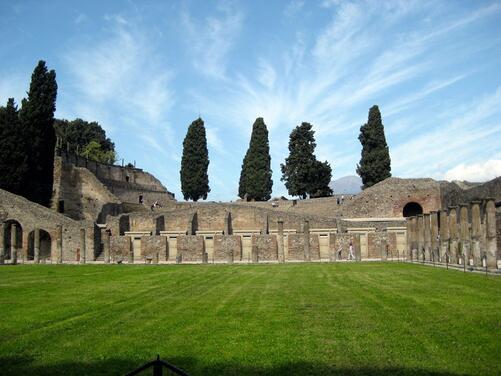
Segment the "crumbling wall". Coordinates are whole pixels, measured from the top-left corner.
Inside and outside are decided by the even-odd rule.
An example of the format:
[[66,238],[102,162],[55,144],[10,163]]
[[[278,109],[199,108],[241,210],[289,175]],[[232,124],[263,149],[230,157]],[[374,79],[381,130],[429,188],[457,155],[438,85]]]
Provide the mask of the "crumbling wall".
[[276,235],[253,235],[251,240],[252,244],[252,257],[254,262],[267,261],[278,261],[278,250],[277,239]]
[[184,235],[177,238],[177,253],[180,258],[182,262],[203,262],[205,258],[204,236],[188,235]]
[[219,262],[229,262],[240,261],[242,260],[242,256],[241,237],[233,235],[214,235],[214,251],[213,255],[214,261]]

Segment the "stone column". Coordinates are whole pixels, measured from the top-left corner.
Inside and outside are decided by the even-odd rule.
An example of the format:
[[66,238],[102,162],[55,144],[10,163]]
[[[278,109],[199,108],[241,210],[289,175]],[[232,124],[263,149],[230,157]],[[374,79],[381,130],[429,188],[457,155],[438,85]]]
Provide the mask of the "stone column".
[[261,230],[262,235],[266,235],[269,234],[268,214],[265,214],[263,217],[263,223],[262,232]]
[[128,262],[129,264],[133,264],[134,262],[134,258],[132,242],[132,238],[129,236],[126,237],[127,240],[129,253],[128,251]]
[[279,263],[280,262],[285,262],[284,251],[284,225],[283,220],[278,220],[277,225],[277,231],[278,229],[277,236],[278,256]]
[[62,225],[57,225],[57,244],[56,242],[57,248],[57,263],[59,264],[63,262],[63,232]]
[[17,226],[14,222],[11,225],[11,251],[10,249],[11,255],[11,264],[17,264]]
[[486,254],[487,268],[497,268],[497,248],[496,225],[496,213],[495,202],[493,198],[487,198],[485,208],[486,221],[485,225],[486,233],[486,248],[485,250]]
[[466,265],[470,265],[471,254],[470,253],[470,231],[468,217],[468,204],[462,203],[460,206],[459,216],[460,222],[460,243],[461,243],[463,259]]
[[423,214],[419,214],[417,217],[417,249],[416,260],[422,260],[424,252],[423,254],[425,244],[424,243],[424,219]]
[[406,251],[408,258],[410,258],[411,250],[412,252],[411,243],[411,219],[409,216],[406,220]]
[[5,245],[4,232],[5,226],[3,222],[0,222],[0,264],[4,264],[5,260]]
[[103,245],[104,261],[107,264],[111,263],[110,262],[110,234],[108,230],[104,231],[104,238]]
[[40,259],[40,230],[39,228],[35,228],[34,231],[34,263],[39,263]]
[[355,234],[354,237],[353,247],[354,247],[355,258],[357,261],[361,261],[361,249],[360,234]]
[[[387,260],[387,255],[386,248],[387,242],[385,238],[384,239],[382,238],[380,242],[380,254],[382,262]],[[386,233],[386,237],[388,234],[389,233]]]
[[457,215],[457,207],[452,205],[449,209],[449,227],[450,245],[449,249],[450,259],[450,263],[457,264],[458,262],[458,238]]
[[224,235],[230,235],[232,234],[231,225],[231,212],[226,212],[224,220]]
[[431,232],[430,215],[431,214],[427,213],[423,215],[424,229],[424,243],[425,255],[425,259],[431,261]]
[[445,257],[448,251],[449,239],[449,233],[448,216],[446,210],[441,210],[439,214],[440,222],[440,238],[439,245],[440,249],[439,260],[442,262],[446,262]]
[[482,266],[481,241],[482,234],[481,227],[481,220],[480,207],[481,201],[471,201],[471,229],[472,243],[472,247],[471,251],[475,266]]
[[86,262],[86,233],[85,228],[81,228],[80,231],[80,237],[81,255],[81,260],[80,258],[81,263],[85,264]]
[[304,246],[304,257],[305,261],[309,261],[311,260],[310,251],[310,240],[309,221],[305,220],[303,224],[303,228]]
[[418,237],[417,224],[417,218],[418,217],[415,216],[411,217],[411,259],[412,261],[417,260]]
[[439,253],[438,248],[439,247],[438,242],[438,212],[436,211],[431,211],[430,214],[431,239],[431,244],[432,260],[433,260],[437,262],[439,261],[439,256],[438,258]]

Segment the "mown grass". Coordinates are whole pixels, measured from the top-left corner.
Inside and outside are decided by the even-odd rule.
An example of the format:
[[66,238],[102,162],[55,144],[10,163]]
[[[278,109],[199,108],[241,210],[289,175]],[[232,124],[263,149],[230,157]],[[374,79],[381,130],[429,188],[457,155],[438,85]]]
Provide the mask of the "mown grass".
[[193,375],[309,374],[316,375],[341,374],[438,374],[501,374],[501,278],[470,274],[417,265],[390,263],[345,263],[339,264],[131,266],[123,265],[74,265],[0,266],[0,374],[75,375],[106,374],[123,374],[154,358],[157,354]]

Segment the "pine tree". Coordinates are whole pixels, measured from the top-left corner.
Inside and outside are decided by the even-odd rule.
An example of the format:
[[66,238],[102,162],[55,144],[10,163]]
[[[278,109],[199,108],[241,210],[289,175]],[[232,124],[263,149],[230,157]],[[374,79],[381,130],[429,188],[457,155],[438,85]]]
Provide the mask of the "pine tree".
[[259,116],[253,124],[253,129],[248,149],[243,161],[240,179],[239,192],[239,197],[255,201],[266,201],[270,199],[273,186],[271,164],[271,158],[269,152],[269,148],[268,131],[263,119]]
[[290,133],[289,148],[289,157],[285,159],[285,164],[281,164],[282,176],[281,180],[284,181],[289,194],[293,196],[299,196],[304,199],[308,194],[317,197],[333,194],[328,185],[330,183],[332,170],[330,166],[327,162],[318,162],[315,156],[314,152],[316,145],[311,124],[304,122]]
[[357,172],[362,179],[364,189],[369,187],[391,176],[391,162],[389,154],[389,150],[384,133],[384,127],[381,119],[381,115],[378,106],[375,105],[370,108],[367,123],[362,126],[361,125],[359,139],[362,145],[361,159],[359,165],[357,165]]
[[196,202],[201,198],[206,199],[210,191],[208,175],[209,158],[208,153],[205,127],[202,119],[200,118],[192,122],[188,129],[187,134],[183,142],[183,151],[180,174],[181,176],[181,189],[185,200],[191,199]]
[[23,180],[26,173],[27,175],[27,158],[24,146],[24,138],[21,132],[18,110],[13,98],[9,98],[6,107],[0,107],[0,188],[16,194],[22,194]]
[[52,193],[54,158],[54,151],[56,138],[53,124],[56,105],[57,90],[56,75],[54,70],[48,71],[44,61],[39,61],[33,72],[27,100],[23,100],[20,116],[24,136],[27,145],[26,152],[28,159],[28,172],[25,177],[23,185],[24,196],[29,199],[42,205],[49,206]]

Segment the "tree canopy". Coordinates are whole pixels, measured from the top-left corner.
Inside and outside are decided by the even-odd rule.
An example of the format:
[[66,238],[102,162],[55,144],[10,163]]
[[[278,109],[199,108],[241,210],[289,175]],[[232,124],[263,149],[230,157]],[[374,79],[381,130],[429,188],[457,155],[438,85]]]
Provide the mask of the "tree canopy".
[[332,190],[328,187],[331,179],[332,170],[328,162],[319,162],[314,155],[316,144],[311,124],[304,122],[291,132],[289,142],[289,155],[281,166],[282,176],[281,180],[284,181],[290,195],[305,198],[308,194],[312,197],[320,197],[332,195]]
[[244,158],[240,177],[239,190],[239,197],[257,201],[265,201],[270,199],[271,197],[273,183],[272,179],[271,160],[269,149],[268,131],[263,119],[260,117],[255,120],[248,149]]
[[54,123],[57,137],[59,138],[63,149],[68,148],[72,152],[79,154],[89,159],[104,163],[108,163],[113,164],[116,160],[116,155],[114,143],[110,139],[106,137],[106,131],[96,122],[89,122],[78,118],[71,121],[60,119],[56,119]]
[[199,118],[193,121],[189,127],[185,138],[183,142],[183,150],[180,173],[181,181],[181,189],[185,200],[190,200],[197,201],[201,198],[206,199],[210,191],[208,175],[208,171],[209,161],[207,145],[206,132],[203,120]]
[[361,125],[359,139],[362,145],[361,158],[359,165],[357,165],[357,172],[362,179],[364,189],[369,187],[391,176],[391,163],[388,146],[386,140],[380,111],[377,105],[370,107],[367,124]]

